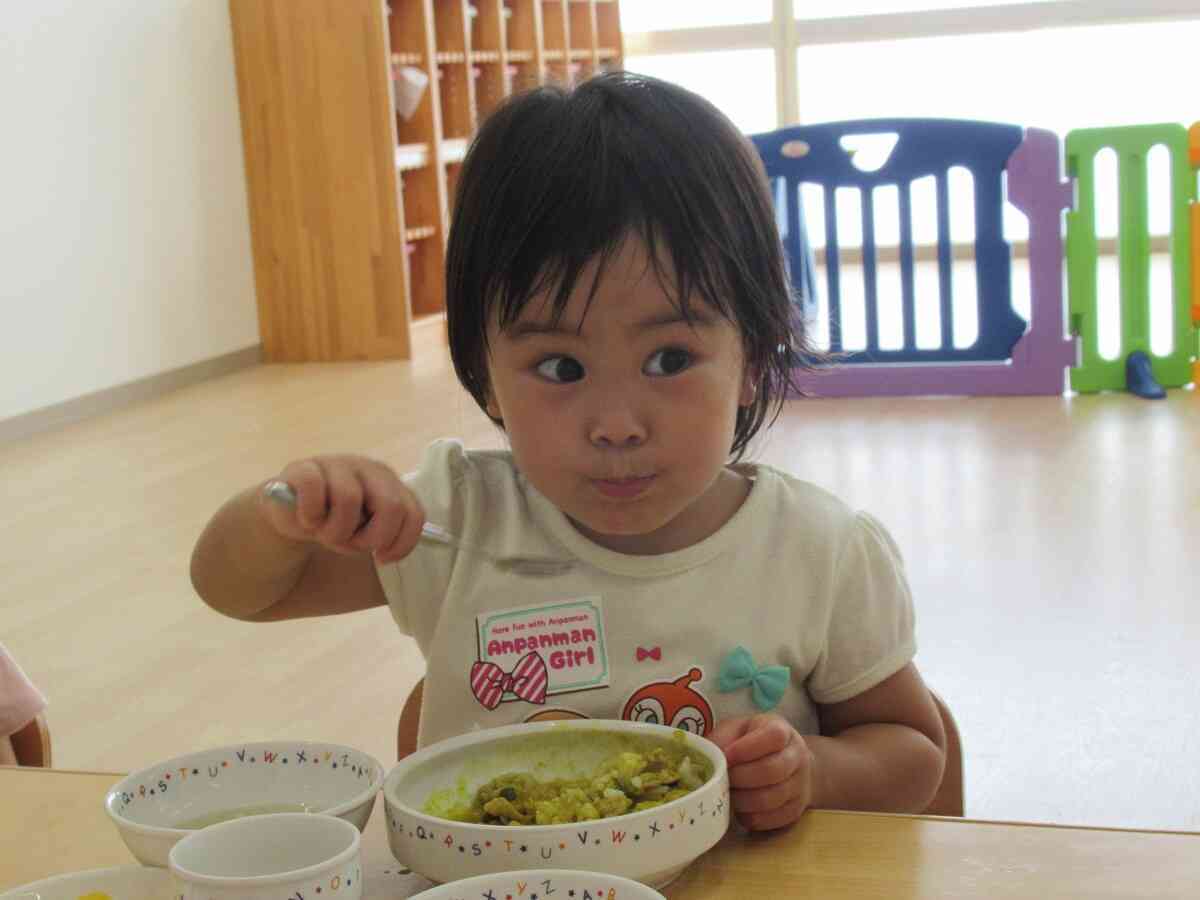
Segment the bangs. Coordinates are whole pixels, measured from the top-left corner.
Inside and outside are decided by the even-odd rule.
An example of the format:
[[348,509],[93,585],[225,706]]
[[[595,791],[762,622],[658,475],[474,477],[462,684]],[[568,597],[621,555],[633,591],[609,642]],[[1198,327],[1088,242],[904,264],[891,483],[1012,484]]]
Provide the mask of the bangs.
[[[597,264],[587,289],[586,313],[611,260],[629,239],[640,241],[664,291],[688,322],[693,315],[689,306],[697,297],[726,319],[735,320],[729,297],[734,289],[725,273],[733,257],[722,248],[722,212],[706,193],[688,189],[702,173],[695,172],[696,161],[680,157],[680,122],[673,122],[669,109],[648,129],[643,110],[636,116],[606,95],[589,96],[581,89],[566,103],[559,101],[528,113],[548,119],[527,131],[556,134],[557,140],[523,147],[522,169],[536,178],[513,178],[497,188],[493,209],[518,210],[523,216],[504,229],[481,290],[485,319],[505,328],[513,324],[533,297],[545,298],[550,319],[557,323],[589,264]],[[581,114],[570,105],[607,105],[606,114]]]

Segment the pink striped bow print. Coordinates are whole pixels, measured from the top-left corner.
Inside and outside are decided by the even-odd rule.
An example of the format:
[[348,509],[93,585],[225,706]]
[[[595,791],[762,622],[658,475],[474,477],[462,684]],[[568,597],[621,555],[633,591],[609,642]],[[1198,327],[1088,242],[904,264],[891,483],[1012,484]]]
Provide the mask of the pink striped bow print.
[[511,692],[521,699],[536,704],[544,704],[548,685],[548,674],[544,659],[536,652],[530,652],[519,660],[511,673],[505,673],[501,667],[491,662],[476,661],[471,668],[471,689],[480,704],[489,710],[495,710],[506,692]]
[[636,652],[636,660],[640,662],[648,658],[658,661],[661,661],[661,646],[656,646],[648,650],[638,646]]

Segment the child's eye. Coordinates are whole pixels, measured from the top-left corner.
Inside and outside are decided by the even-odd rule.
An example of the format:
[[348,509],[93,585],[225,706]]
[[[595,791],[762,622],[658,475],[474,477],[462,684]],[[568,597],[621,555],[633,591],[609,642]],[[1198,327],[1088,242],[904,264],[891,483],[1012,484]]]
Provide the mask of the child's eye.
[[551,381],[558,383],[567,383],[581,380],[584,374],[583,366],[576,360],[567,356],[553,356],[542,361],[535,367],[539,375]]
[[643,368],[644,374],[656,376],[673,375],[687,368],[692,363],[692,356],[689,351],[679,348],[666,348],[651,355]]

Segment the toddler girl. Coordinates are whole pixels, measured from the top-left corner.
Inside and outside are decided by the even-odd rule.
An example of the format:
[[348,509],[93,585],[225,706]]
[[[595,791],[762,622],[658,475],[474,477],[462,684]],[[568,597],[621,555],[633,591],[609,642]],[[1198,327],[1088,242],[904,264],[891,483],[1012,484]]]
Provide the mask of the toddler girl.
[[[653,79],[616,72],[567,90],[545,87],[512,99],[482,125],[461,170],[447,256],[447,321],[451,352],[459,380],[508,438],[509,452],[475,452],[447,440],[431,446],[418,470],[401,479],[385,463],[356,456],[323,456],[291,462],[277,475],[297,492],[295,508],[267,500],[259,482],[218,510],[193,553],[193,582],[206,603],[238,619],[266,621],[389,606],[400,629],[416,639],[428,663],[420,731],[423,744],[478,728],[556,717],[625,718],[683,728],[714,740],[728,756],[735,814],[751,830],[793,823],[807,807],[921,811],[937,789],[944,761],[942,720],[915,666],[912,605],[897,547],[877,521],[783,471],[742,461],[751,438],[779,412],[795,365],[810,352],[794,308],[767,186],[753,146],[712,105],[684,89]],[[483,556],[418,539],[426,519],[502,556],[554,557],[574,562],[564,574],[537,578],[501,571]]]

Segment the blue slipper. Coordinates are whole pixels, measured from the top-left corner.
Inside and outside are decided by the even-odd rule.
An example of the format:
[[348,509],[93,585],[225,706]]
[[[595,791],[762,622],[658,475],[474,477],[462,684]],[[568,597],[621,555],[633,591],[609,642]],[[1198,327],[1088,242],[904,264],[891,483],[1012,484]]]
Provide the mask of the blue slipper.
[[1126,359],[1126,386],[1128,391],[1140,397],[1147,399],[1162,399],[1166,397],[1166,390],[1157,382],[1152,371],[1151,362],[1146,353],[1142,351],[1133,351]]

